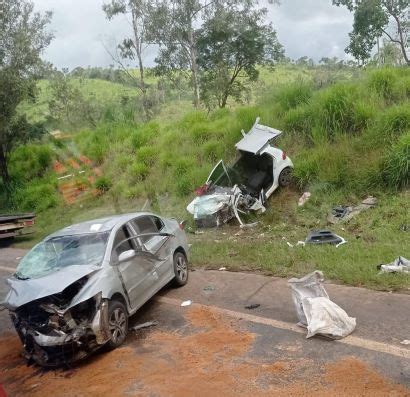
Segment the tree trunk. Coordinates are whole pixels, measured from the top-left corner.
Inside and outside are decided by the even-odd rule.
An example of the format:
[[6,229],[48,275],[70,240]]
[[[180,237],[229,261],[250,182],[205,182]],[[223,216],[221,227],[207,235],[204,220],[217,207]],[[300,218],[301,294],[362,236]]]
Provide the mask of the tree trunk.
[[0,173],[2,178],[6,193],[8,197],[10,196],[11,188],[11,180],[8,169],[8,160],[7,155],[1,145],[0,146]]
[[399,36],[399,43],[403,56],[404,59],[408,66],[410,65],[410,61],[407,55],[405,43],[405,40],[401,24],[401,22],[397,15],[391,13],[397,24],[397,29]]
[[188,33],[189,47],[189,52],[191,67],[192,77],[192,81],[194,93],[194,105],[197,109],[198,108],[200,103],[200,96],[198,76],[198,67],[196,59],[196,52],[194,38],[192,29],[190,29]]

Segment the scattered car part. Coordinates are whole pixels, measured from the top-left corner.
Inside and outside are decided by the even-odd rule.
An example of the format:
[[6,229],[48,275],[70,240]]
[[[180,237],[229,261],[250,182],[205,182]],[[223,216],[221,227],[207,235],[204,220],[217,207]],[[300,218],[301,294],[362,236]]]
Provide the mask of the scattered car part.
[[125,340],[128,330],[128,317],[133,314],[160,289],[174,279],[177,284],[182,285],[187,282],[188,268],[188,246],[186,236],[178,221],[144,212],[114,216],[70,226],[47,237],[30,251],[20,262],[14,275],[8,279],[10,290],[2,305],[8,309],[11,319],[24,347],[26,358],[43,366],[67,365],[87,356],[104,345],[114,349]]
[[159,324],[158,321],[150,321],[148,322],[147,322],[133,326],[132,329],[132,330],[136,331],[141,329],[150,327],[155,326]]
[[324,280],[323,273],[319,271],[315,271],[299,279],[295,278],[290,279],[288,282],[292,290],[292,295],[299,321],[298,325],[308,329],[307,339],[317,334],[333,339],[339,339],[348,335],[355,329],[356,323],[356,319],[348,316],[345,311],[329,299],[329,297],[323,285]]
[[401,256],[399,256],[399,257],[389,264],[383,265],[385,264],[379,265],[380,273],[410,273],[410,260],[407,259]]
[[254,304],[247,305],[246,304],[245,309],[252,310],[257,308],[260,307],[260,304],[256,304],[256,303]]
[[183,307],[189,306],[193,303],[192,302],[191,300],[186,300],[188,301],[183,301],[180,306]]
[[281,131],[259,124],[259,117],[247,135],[243,132],[243,138],[235,145],[238,155],[236,162],[231,166],[227,167],[222,159],[218,162],[211,172],[205,184],[196,190],[197,197],[187,206],[187,211],[192,214],[198,227],[213,227],[222,225],[235,217],[243,228],[249,226],[241,220],[241,214],[245,214],[251,211],[265,211],[266,201],[279,186],[286,186],[290,183],[293,164],[285,152],[271,145],[272,141],[283,133]]
[[330,214],[329,214],[327,219],[329,223],[335,224],[341,222],[347,222],[357,215],[363,211],[373,208],[377,205],[377,200],[374,196],[369,196],[358,205],[356,206],[337,206],[332,209]]
[[336,246],[337,247],[347,242],[343,237],[339,236],[328,230],[320,230],[316,231],[311,231],[305,241],[306,244],[335,244]]

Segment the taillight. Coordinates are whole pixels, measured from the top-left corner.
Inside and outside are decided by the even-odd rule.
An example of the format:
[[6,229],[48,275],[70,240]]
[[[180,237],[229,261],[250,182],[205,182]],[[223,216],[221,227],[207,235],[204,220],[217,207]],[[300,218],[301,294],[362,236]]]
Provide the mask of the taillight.
[[287,156],[286,157],[286,152],[284,151],[282,151],[282,160],[285,160]]

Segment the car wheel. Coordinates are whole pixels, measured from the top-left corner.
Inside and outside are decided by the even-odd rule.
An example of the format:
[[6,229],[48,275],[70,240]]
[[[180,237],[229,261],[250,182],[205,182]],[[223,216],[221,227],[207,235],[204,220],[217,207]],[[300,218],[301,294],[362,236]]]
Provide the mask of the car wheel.
[[184,254],[180,252],[176,252],[174,256],[174,272],[175,274],[174,283],[177,287],[182,286],[186,284],[188,280],[188,261],[185,254]]
[[287,167],[288,168],[283,169],[280,174],[279,177],[279,184],[281,187],[285,187],[290,185],[292,178],[292,172],[291,168]]
[[110,349],[114,349],[118,347],[125,341],[128,331],[128,315],[127,310],[124,304],[118,300],[114,300],[109,302],[108,313],[109,327],[111,338],[107,344]]

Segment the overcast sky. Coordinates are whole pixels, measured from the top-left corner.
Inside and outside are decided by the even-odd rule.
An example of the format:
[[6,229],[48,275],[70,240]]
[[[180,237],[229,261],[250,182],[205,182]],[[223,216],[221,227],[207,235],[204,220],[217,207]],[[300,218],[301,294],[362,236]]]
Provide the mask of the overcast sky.
[[[101,7],[105,0],[33,0],[37,11],[52,10],[53,14],[51,29],[56,37],[44,54],[44,58],[54,64],[58,69],[65,67],[72,69],[77,66],[107,66],[113,63],[104,46],[112,50],[121,40],[130,33],[130,25],[125,17],[117,17],[111,21],[107,21]],[[331,0],[282,0],[282,6],[269,5],[269,18],[277,31],[279,40],[285,47],[286,55],[294,59],[306,55],[316,60],[325,56],[345,58],[344,49],[348,42],[348,34],[351,30],[352,24],[352,15],[344,8],[333,6]],[[145,55],[146,66],[152,66],[155,58],[155,49],[147,48]]]

